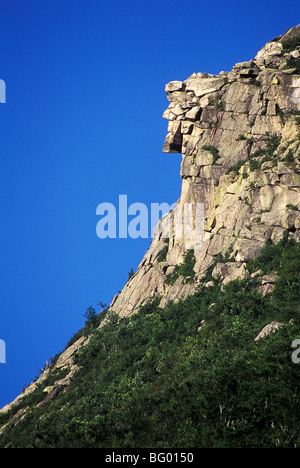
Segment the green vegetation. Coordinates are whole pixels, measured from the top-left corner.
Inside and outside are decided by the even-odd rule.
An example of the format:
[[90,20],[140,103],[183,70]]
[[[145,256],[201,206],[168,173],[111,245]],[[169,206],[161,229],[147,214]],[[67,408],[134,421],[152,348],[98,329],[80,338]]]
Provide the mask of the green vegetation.
[[129,280],[133,277],[135,273],[133,269],[132,267],[128,273],[128,280]]
[[220,156],[219,155],[219,151],[215,146],[209,145],[205,145],[207,146],[203,146],[202,149],[208,151],[212,154],[213,158],[212,164],[215,164],[217,160],[218,160]]
[[95,309],[91,306],[89,306],[86,311],[83,315],[86,319],[85,324],[86,329],[87,327],[88,332],[90,331],[97,326],[99,321],[98,319],[98,315]]
[[[218,98],[216,104],[217,109],[218,109],[223,112],[224,111],[225,111],[224,103],[223,103],[221,98]],[[226,81],[228,81],[227,79]]]
[[295,58],[291,57],[291,58],[287,60],[287,64],[285,68],[288,69],[296,68],[295,69],[297,74],[300,74],[300,58]]
[[228,168],[226,172],[226,174],[230,174],[232,172],[236,173],[234,174],[238,174],[238,173],[241,168],[245,163],[246,161],[244,160],[240,160],[242,161],[239,161],[234,165]]
[[261,83],[260,82],[257,78],[253,77],[250,78],[250,84],[252,85],[256,85],[254,86],[260,87]]
[[291,52],[296,49],[297,46],[300,46],[300,37],[298,36],[288,39],[284,39],[286,40],[282,41],[283,47],[283,53],[286,53]]
[[[288,53],[293,51],[298,47],[300,47],[300,38],[299,36],[284,41],[283,44],[283,51],[284,53]],[[296,68],[296,72],[300,75],[300,58],[296,58],[290,57],[292,58],[288,59],[286,69]]]
[[195,275],[194,268],[194,267],[196,260],[194,255],[194,251],[193,249],[189,249],[185,254],[183,263],[179,265],[176,265],[172,273],[168,274],[166,277],[166,284],[174,284],[178,277],[181,276],[185,277],[186,282],[192,282]]
[[298,207],[297,206],[292,204],[290,204],[286,205],[287,208],[294,211],[298,211]]
[[157,258],[158,262],[162,262],[166,261],[166,257],[169,249],[169,238],[165,238],[164,241],[164,246],[160,252]]
[[[99,314],[109,320],[99,329],[94,329],[89,344],[78,352],[77,363],[81,367],[66,392],[62,392],[45,406],[33,407],[45,398],[42,386],[26,397],[7,415],[0,415],[0,424],[5,424],[12,415],[28,406],[32,407],[19,422],[10,424],[0,438],[0,447],[69,448],[250,448],[300,448],[300,365],[292,361],[292,342],[300,337],[300,245],[286,238],[276,245],[268,243],[258,259],[249,263],[249,270],[263,275],[273,272],[279,275],[272,297],[258,293],[259,275],[242,281],[233,281],[224,287],[216,280],[210,289],[201,284],[196,294],[176,303],[171,302],[163,309],[159,307],[159,298],[153,299],[130,318],[121,318],[112,313]],[[255,338],[265,325],[276,319],[285,325],[267,337],[255,342]],[[64,374],[58,372],[42,385],[49,385]],[[88,309],[87,320],[94,316],[92,309]]]
[[294,155],[292,151],[293,150],[289,150],[287,154],[284,159],[284,162],[287,164],[292,164],[294,161]]
[[[228,168],[226,174],[233,172],[237,175],[241,167],[247,162],[249,162],[249,166],[251,171],[259,170],[263,163],[270,161],[275,165],[278,161],[278,155],[275,154],[280,144],[281,140],[281,136],[274,135],[272,136],[268,136],[266,139],[267,144],[266,144],[265,148],[261,148],[256,151],[252,154],[245,160],[239,161],[234,165]],[[253,140],[249,140],[251,149],[253,144]],[[246,139],[240,135],[237,140]]]

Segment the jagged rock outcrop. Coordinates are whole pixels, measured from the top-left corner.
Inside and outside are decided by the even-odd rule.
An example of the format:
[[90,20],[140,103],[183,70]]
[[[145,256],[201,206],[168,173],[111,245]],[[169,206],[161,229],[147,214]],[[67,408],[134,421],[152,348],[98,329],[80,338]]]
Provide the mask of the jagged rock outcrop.
[[[44,391],[45,393],[45,399],[39,403],[39,406],[43,406],[53,399],[56,395],[67,388],[72,378],[80,368],[74,363],[74,357],[79,350],[89,342],[89,338],[85,336],[82,336],[71,345],[62,353],[60,355],[55,363],[46,366],[40,377],[29,385],[15,400],[4,407],[0,410],[0,414],[8,412],[12,407],[19,404],[22,399],[39,388],[44,383],[51,373],[53,374],[59,371],[65,371],[65,376],[54,381],[53,385],[45,387]],[[19,418],[15,416],[16,421],[17,420],[25,415],[28,409],[29,408],[23,408],[19,414]],[[4,425],[0,430],[0,435],[4,431],[5,427]]]
[[300,24],[283,35],[266,44],[253,60],[236,64],[230,72],[222,72],[218,75],[195,73],[184,81],[173,81],[165,86],[170,105],[162,116],[169,120],[167,136],[162,151],[169,153],[182,153],[181,175],[182,179],[182,190],[178,205],[204,203],[204,242],[202,248],[195,250],[196,263],[194,267],[195,275],[193,284],[180,277],[173,284],[166,284],[166,277],[183,258],[186,247],[185,239],[178,239],[170,232],[167,252],[164,259],[160,262],[160,254],[165,248],[166,242],[161,233],[152,243],[136,272],[119,295],[114,298],[110,308],[122,316],[129,316],[151,297],[157,295],[162,297],[161,304],[191,294],[209,267],[215,264],[218,257],[230,253],[229,262],[215,265],[213,275],[222,275],[224,283],[239,277],[246,277],[248,273],[245,264],[258,256],[267,239],[278,242],[287,230],[299,241],[300,212],[300,143],[299,132],[300,110]]
[[[218,75],[195,73],[184,81],[173,81],[165,86],[170,105],[163,116],[169,120],[167,136],[163,148],[164,153],[182,153],[181,175],[182,181],[181,197],[176,204],[181,210],[185,204],[194,205],[198,203],[204,205],[203,239],[201,244],[191,245],[186,237],[179,238],[175,236],[176,219],[174,210],[163,217],[158,224],[157,233],[136,272],[127,283],[120,294],[116,295],[109,308],[123,318],[138,312],[138,308],[154,296],[160,296],[162,307],[169,301],[185,297],[194,292],[206,276],[207,271],[211,269],[211,278],[221,278],[224,285],[234,279],[248,277],[247,261],[257,258],[267,239],[278,242],[286,232],[298,242],[300,237],[300,67],[300,24],[283,35],[266,44],[253,60],[236,64],[230,72],[222,72]],[[1,410],[5,412],[31,392],[52,373],[64,368],[65,374],[45,389],[45,399],[39,404],[44,405],[66,388],[78,369],[74,365],[74,357],[79,350],[88,343],[88,338],[82,337],[66,350],[53,365],[45,370],[41,377],[11,404]],[[180,275],[173,281],[168,281],[169,277],[184,260],[186,251],[194,246],[193,276]],[[276,275],[268,275],[261,278],[261,293],[266,294],[273,291]],[[15,420],[21,419],[26,412],[26,407],[14,416]],[[167,239],[165,235],[165,225],[170,226]],[[269,330],[263,330],[257,340],[264,336]],[[273,323],[270,328],[276,329],[278,324]],[[212,281],[207,281],[204,285],[209,286]]]
[[256,342],[264,338],[265,338],[271,334],[276,332],[279,328],[283,326],[283,324],[276,321],[266,325],[257,336],[254,341]]

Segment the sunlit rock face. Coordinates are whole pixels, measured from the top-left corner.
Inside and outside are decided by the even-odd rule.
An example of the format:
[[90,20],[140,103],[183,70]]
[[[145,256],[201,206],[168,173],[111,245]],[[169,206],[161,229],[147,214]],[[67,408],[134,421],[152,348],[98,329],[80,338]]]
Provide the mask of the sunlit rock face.
[[[214,265],[214,273],[221,275],[225,284],[232,279],[248,276],[246,263],[259,254],[267,239],[278,242],[287,230],[294,239],[299,240],[300,180],[299,137],[300,105],[300,73],[299,68],[300,46],[300,25],[266,44],[254,59],[236,64],[231,71],[213,75],[206,73],[195,73],[184,81],[171,81],[165,88],[169,104],[163,115],[168,121],[168,131],[163,147],[163,153],[182,153],[181,173],[182,183],[181,196],[177,204],[183,211],[185,204],[204,205],[203,242],[196,246],[188,243],[186,237],[179,238],[174,235],[174,229],[170,228],[168,241],[165,240],[160,229],[134,275],[125,286],[122,292],[114,298],[111,308],[122,316],[129,316],[150,298],[157,295],[161,296],[161,304],[186,296],[195,290],[209,267]],[[193,282],[188,282],[181,276],[171,285],[166,283],[166,277],[184,258],[185,253],[189,247],[193,247],[196,260],[194,268],[195,276]],[[169,215],[169,225],[174,227],[174,211]],[[226,257],[228,261],[219,265],[217,259]],[[162,260],[160,254],[167,246],[167,252]]]

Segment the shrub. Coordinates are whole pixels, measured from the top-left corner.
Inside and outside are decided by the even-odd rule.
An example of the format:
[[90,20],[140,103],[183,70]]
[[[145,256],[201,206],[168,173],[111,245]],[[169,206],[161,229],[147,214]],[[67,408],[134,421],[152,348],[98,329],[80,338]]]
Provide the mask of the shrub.
[[99,317],[95,309],[91,306],[89,306],[83,315],[86,320],[84,326],[84,328],[85,334],[91,333],[90,332],[99,325]]
[[158,262],[162,262],[166,261],[166,257],[169,249],[169,238],[165,238],[164,241],[165,244],[161,251],[160,250],[159,254],[157,258]]
[[[0,423],[5,424],[18,411],[31,407],[18,421],[14,420],[0,436],[0,447],[17,448],[175,448],[300,448],[299,422],[300,418],[300,394],[299,367],[291,361],[293,339],[300,337],[300,314],[299,305],[300,283],[300,245],[286,238],[276,245],[268,242],[259,258],[251,262],[253,269],[262,269],[262,275],[275,270],[279,276],[271,299],[257,292],[258,282],[254,279],[237,280],[224,286],[202,287],[192,295],[175,303],[170,302],[163,308],[159,307],[160,297],[151,300],[129,319],[118,318],[108,322],[93,333],[88,344],[77,353],[76,363],[80,369],[67,389],[45,406],[38,406],[45,396],[44,388],[62,376],[57,371],[41,387],[24,398],[9,415],[0,415]],[[282,321],[285,325],[268,337],[255,342],[255,338],[265,325],[275,320]],[[93,316],[95,312],[89,307],[87,316]],[[190,252],[186,265],[193,263]]]
[[176,265],[172,273],[168,274],[166,278],[166,284],[174,284],[177,279],[180,275],[185,277],[187,282],[192,282],[195,275],[194,268],[196,261],[193,249],[189,249],[185,254],[183,263],[180,265]]
[[294,155],[291,149],[290,149],[284,159],[284,161],[288,164],[292,164],[294,161]]
[[286,208],[287,208],[294,211],[298,211],[298,207],[297,206],[292,204],[288,204],[287,206],[286,204]]
[[219,151],[216,147],[211,145],[206,145],[208,146],[203,146],[202,149],[208,151],[212,154],[213,158],[213,160],[212,164],[215,164],[216,162],[219,158]]
[[128,273],[128,281],[133,277],[135,273],[132,267]]
[[290,52],[296,49],[297,46],[300,46],[300,38],[299,36],[297,37],[293,37],[289,39],[287,39],[282,42],[283,46],[283,52],[286,53]]
[[[276,159],[274,154],[278,147],[282,137],[275,135],[271,136],[266,139],[267,143],[266,147],[259,149],[249,156],[247,160],[243,160],[238,162],[227,170],[226,174],[230,174],[231,171],[237,174],[242,166],[249,160],[250,170],[253,171],[258,170],[264,162]],[[252,147],[254,140],[248,140]],[[245,139],[240,136],[239,139]]]

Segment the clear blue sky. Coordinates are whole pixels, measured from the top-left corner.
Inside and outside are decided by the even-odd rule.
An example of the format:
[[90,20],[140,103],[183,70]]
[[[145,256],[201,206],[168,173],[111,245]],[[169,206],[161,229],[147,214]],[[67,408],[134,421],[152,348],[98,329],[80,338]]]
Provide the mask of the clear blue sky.
[[2,0],[0,20],[0,78],[6,81],[8,102],[0,105],[0,208],[1,212],[0,247],[0,339],[6,340],[7,364],[0,364],[0,408],[19,394],[23,386],[31,381],[49,358],[62,350],[75,332],[83,326],[85,309],[102,301],[108,304],[116,292],[125,285],[130,268],[136,269],[150,243],[150,239],[99,239],[96,235],[96,206],[104,201],[117,204],[119,194],[127,194],[129,203],[175,202],[179,198],[181,183],[179,175],[181,156],[163,154],[162,149],[168,122],[161,117],[168,104],[164,90],[165,84],[172,80],[184,80],[194,72],[218,73],[222,70],[229,70],[237,62],[251,59],[265,43],[299,22],[299,0],[238,2],[234,1],[122,0]]

